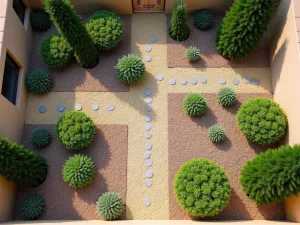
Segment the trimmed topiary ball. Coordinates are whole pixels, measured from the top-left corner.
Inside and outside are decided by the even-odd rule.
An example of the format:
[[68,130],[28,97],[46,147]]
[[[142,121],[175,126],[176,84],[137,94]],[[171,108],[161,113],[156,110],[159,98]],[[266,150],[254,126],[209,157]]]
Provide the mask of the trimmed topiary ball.
[[184,101],[184,109],[190,117],[191,116],[200,116],[204,114],[207,108],[206,100],[205,99],[202,95],[194,93],[192,94],[188,94]]
[[36,70],[31,72],[26,75],[26,85],[29,91],[36,94],[43,94],[47,93],[52,89],[53,81],[52,75],[47,72],[48,71],[42,70]]
[[194,26],[198,29],[204,31],[210,29],[212,27],[213,17],[211,13],[207,10],[205,9],[201,9],[194,17]]
[[48,37],[43,40],[41,48],[41,55],[44,62],[46,64],[53,68],[57,68],[65,66],[71,59],[73,55],[73,51],[71,47],[65,39],[60,35],[54,35]]
[[244,192],[254,201],[259,204],[273,204],[280,200],[284,200],[292,195],[297,195],[300,191],[300,145],[295,145],[294,147],[288,146],[283,146],[276,150],[270,150],[257,156],[245,164],[241,171],[241,183],[242,183]]
[[77,188],[81,188],[86,186],[90,184],[95,176],[96,172],[95,170],[95,166],[90,157],[77,154],[68,159],[65,163],[62,170],[63,180],[68,183],[70,187]]
[[287,125],[287,118],[285,114],[279,105],[273,101],[269,99],[263,98],[253,98],[244,103],[239,109],[237,117],[238,125],[244,135],[250,140],[257,143],[265,145],[274,143],[277,141],[285,134]]
[[123,211],[123,202],[121,198],[118,194],[111,192],[107,192],[105,193],[99,197],[97,204],[97,206],[98,214],[104,218],[104,220],[113,220],[118,219],[121,215]]
[[37,147],[38,148],[42,148],[46,147],[51,143],[52,139],[52,138],[51,134],[49,130],[44,128],[37,128],[32,134],[32,142],[33,146]]
[[43,215],[45,208],[45,201],[43,197],[39,196],[30,196],[23,202],[20,209],[22,217],[23,217],[27,220],[34,220],[39,218]]
[[200,58],[200,50],[193,46],[191,46],[187,48],[185,53],[186,57],[188,60],[189,61],[191,62],[195,62],[199,60]]
[[217,98],[219,102],[222,106],[227,107],[232,106],[236,101],[236,93],[232,88],[228,87],[224,87],[220,89],[218,93]]
[[116,75],[118,79],[122,82],[126,84],[133,84],[139,81],[144,77],[145,73],[145,64],[143,63],[141,58],[133,54],[129,54],[129,55],[123,57],[119,59],[117,65],[115,66],[116,70]]
[[183,164],[177,173],[175,180],[174,187],[176,198],[179,203],[183,209],[193,216],[197,217],[201,217],[214,216],[223,210],[228,203],[230,198],[230,184],[227,176],[222,168],[217,164],[206,159],[194,159]]
[[51,22],[49,14],[43,11],[36,11],[31,13],[30,20],[32,28],[38,31],[44,31],[48,30],[51,26]]
[[86,146],[91,143],[94,138],[96,133],[96,129],[94,124],[91,118],[82,112],[74,111],[69,111],[62,116],[59,120],[56,127],[56,133],[57,137],[61,144],[63,144],[67,149],[71,149],[75,150],[80,149]]
[[100,10],[102,11],[98,11],[96,12],[92,15],[88,17],[87,22],[87,23],[93,21],[91,20],[96,20],[100,18],[106,19],[110,17],[115,18],[120,18],[117,16],[118,15],[110,11],[104,10]]
[[210,140],[211,141],[217,143],[219,143],[223,141],[225,137],[225,129],[222,127],[218,125],[214,125],[210,127],[208,132],[208,136]]

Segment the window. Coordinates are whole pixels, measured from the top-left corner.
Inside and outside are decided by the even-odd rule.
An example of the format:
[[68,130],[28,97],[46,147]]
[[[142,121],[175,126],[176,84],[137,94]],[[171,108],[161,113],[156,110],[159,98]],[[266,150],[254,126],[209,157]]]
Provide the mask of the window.
[[23,1],[24,0],[13,0],[13,7],[17,15],[21,21],[23,23],[24,23],[25,13],[26,7]]
[[16,104],[17,91],[18,87],[19,69],[19,67],[11,57],[7,54],[6,55],[6,59],[4,71],[2,89],[2,95],[10,101],[11,103]]

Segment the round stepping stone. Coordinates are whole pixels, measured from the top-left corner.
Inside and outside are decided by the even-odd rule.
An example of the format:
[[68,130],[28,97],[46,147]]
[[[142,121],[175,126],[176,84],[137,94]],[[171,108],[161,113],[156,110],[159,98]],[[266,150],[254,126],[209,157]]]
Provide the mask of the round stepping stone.
[[111,104],[110,103],[107,107],[107,108],[109,111],[113,111],[115,108],[115,106]]
[[191,77],[190,82],[192,85],[196,85],[197,84],[197,80],[194,78],[192,78]]
[[186,85],[187,84],[187,80],[183,78],[181,80],[180,78],[180,82],[182,85]]
[[157,41],[157,37],[155,36],[151,36],[150,38],[150,42],[152,42],[153,43]]
[[157,75],[157,80],[162,81],[163,80],[163,76],[160,74]]
[[152,90],[150,89],[146,89],[144,93],[146,94],[144,95],[150,96],[152,94]]
[[152,148],[152,144],[151,143],[147,143],[146,142],[145,147],[147,150],[151,150]]
[[151,97],[147,97],[145,100],[147,104],[148,103],[149,104],[153,102],[151,101],[153,101]]
[[147,125],[146,123],[144,127],[146,128],[144,129],[148,131],[151,130],[151,126],[152,128],[151,124],[147,123]]
[[153,172],[151,170],[147,170],[145,173],[146,177],[149,178],[153,177]]
[[152,57],[150,56],[145,56],[145,60],[146,62],[150,62],[152,59]]
[[147,159],[146,161],[145,159],[145,164],[147,167],[151,167],[153,163],[151,159]]
[[149,52],[152,50],[152,46],[149,45],[145,47],[145,49],[148,53]]
[[171,85],[175,85],[176,84],[176,80],[174,78],[170,78],[169,81],[170,86]]
[[244,77],[243,79],[244,83],[249,84],[251,80],[249,77]]
[[144,135],[146,139],[150,139],[152,136],[152,134],[148,132],[144,132],[146,133]]
[[219,81],[220,84],[225,84],[226,82],[225,78],[220,78]]
[[203,84],[207,83],[207,78],[205,77],[201,77],[200,80],[201,83]]
[[145,109],[147,112],[151,112],[152,111],[152,107],[148,105],[147,106],[146,104]]
[[235,85],[239,85],[239,81],[240,83],[239,79],[235,78],[233,80],[233,84]]
[[46,106],[42,105],[40,105],[39,108],[39,112],[41,113],[45,113],[46,111]]
[[145,180],[145,186],[148,187],[152,186],[152,180],[148,178],[148,179]]
[[253,78],[252,80],[252,84],[257,85],[261,84],[260,83],[260,80],[256,78]]
[[92,108],[95,112],[96,111],[99,109],[99,105],[97,104],[92,104]]
[[80,111],[82,109],[82,105],[80,104],[76,104],[74,108],[75,110]]
[[145,151],[144,153],[144,157],[145,159],[149,159],[151,155],[151,152],[149,151]]
[[143,199],[143,205],[147,207],[151,205],[151,201],[149,197],[147,197]]
[[146,115],[144,119],[145,119],[146,122],[150,122],[152,119],[153,118],[149,115]]
[[58,105],[57,109],[59,112],[63,112],[65,109],[64,105]]

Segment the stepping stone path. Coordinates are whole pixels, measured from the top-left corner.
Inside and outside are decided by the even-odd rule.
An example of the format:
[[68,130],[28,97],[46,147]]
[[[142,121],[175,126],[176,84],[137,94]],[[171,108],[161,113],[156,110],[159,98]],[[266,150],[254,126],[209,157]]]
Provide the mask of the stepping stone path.
[[145,147],[147,150],[151,150],[152,148],[152,144],[150,143],[146,143]]
[[148,187],[152,186],[152,182],[151,179],[146,179],[145,182],[145,186]]
[[151,131],[151,124],[147,123],[146,125],[145,123],[145,130],[149,131],[150,129]]
[[153,163],[151,159],[147,159],[146,161],[145,159],[145,163],[146,167],[151,167]]
[[180,82],[182,85],[186,85],[187,84],[187,80],[183,78],[182,79],[181,77]]
[[192,79],[191,77],[190,82],[192,85],[196,85],[197,83],[197,79],[193,78]]
[[40,105],[39,108],[39,112],[41,113],[45,113],[46,111],[46,106],[42,105]]
[[251,80],[249,77],[244,77],[243,79],[244,83],[249,84]]
[[170,86],[171,85],[175,85],[176,84],[176,80],[174,78],[170,78],[169,81]]
[[152,98],[151,97],[147,97],[145,100],[146,103],[148,104],[152,103]]
[[144,135],[146,139],[150,139],[152,136],[152,134],[148,132],[147,131]]
[[252,80],[252,84],[257,85],[261,84],[260,83],[260,80],[256,78],[253,78]]
[[203,84],[207,83],[207,81],[206,76],[205,78],[204,76],[200,78],[200,82]]
[[145,60],[146,62],[150,62],[152,59],[152,57],[150,56],[145,56]]
[[148,46],[147,45],[145,49],[147,52],[151,52],[152,48],[153,47],[149,45]]
[[145,197],[147,198],[144,198],[143,203],[143,205],[147,207],[151,205],[151,201],[149,197]]
[[225,78],[220,78],[219,81],[220,84],[226,84],[226,82]]
[[144,153],[144,157],[145,159],[149,159],[151,155],[151,152],[149,151],[145,151]]
[[81,111],[82,107],[82,105],[80,104],[76,104],[74,108],[76,111]]
[[153,172],[151,170],[147,170],[145,174],[145,175],[147,178],[151,178],[153,176]]
[[146,89],[144,93],[146,94],[144,95],[150,96],[152,94],[152,90],[150,89]]
[[111,104],[110,103],[107,107],[107,108],[109,111],[113,111],[115,108],[115,106]]
[[96,111],[99,109],[99,105],[97,104],[92,104],[92,108],[95,112]]
[[164,77],[160,74],[157,75],[157,80],[162,81]]
[[145,117],[145,121],[148,122],[149,122],[153,119],[152,118],[150,115],[146,115]]
[[63,112],[65,109],[64,105],[58,105],[57,109],[59,112]]
[[150,42],[153,43],[155,43],[157,41],[157,37],[155,36],[151,36],[150,38]]
[[148,105],[145,105],[145,109],[147,112],[151,112],[152,111],[152,107]]
[[239,85],[240,82],[239,79],[235,78],[233,80],[233,84],[235,85]]

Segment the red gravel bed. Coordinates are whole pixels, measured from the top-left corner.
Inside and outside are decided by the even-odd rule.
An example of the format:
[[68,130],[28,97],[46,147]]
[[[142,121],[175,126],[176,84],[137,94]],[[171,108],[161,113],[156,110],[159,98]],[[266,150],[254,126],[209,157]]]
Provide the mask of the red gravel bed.
[[[270,66],[268,53],[267,40],[266,38],[261,42],[259,47],[254,50],[251,55],[244,59],[239,61],[234,61],[228,60],[222,57],[216,50],[216,44],[215,42],[217,29],[222,21],[222,17],[218,16],[215,17],[213,26],[210,30],[206,31],[201,31],[194,27],[193,22],[193,16],[189,16],[188,21],[190,30],[190,34],[189,38],[185,41],[181,42],[175,42],[168,34],[167,43],[167,59],[168,67],[184,67],[207,68],[219,68],[223,67],[244,68],[250,67],[248,68],[256,67],[254,68],[268,67]],[[185,56],[185,51],[187,47],[192,46],[196,46],[199,50],[200,48],[201,57],[199,61],[194,63],[190,63]],[[168,15],[168,28],[170,25],[171,17]]]
[[124,55],[130,54],[131,48],[131,16],[120,16],[124,23],[124,40],[113,51],[101,52],[98,65],[92,69],[85,69],[78,65],[75,59],[74,59],[63,68],[55,69],[50,68],[44,63],[40,54],[40,49],[42,41],[48,36],[57,34],[56,27],[52,25],[51,29],[45,32],[34,32],[33,35],[31,55],[30,66],[30,70],[40,69],[44,69],[50,72],[53,76],[55,82],[52,91],[57,92],[70,92],[74,91],[91,92],[129,92],[129,86],[121,83],[115,76],[115,71],[114,67],[117,63],[117,59]]
[[[196,158],[206,158],[219,164],[226,172],[229,178],[232,190],[230,201],[226,208],[218,215],[212,218],[203,218],[207,220],[253,220],[251,219],[281,220],[285,219],[285,213],[283,201],[273,205],[258,206],[247,197],[242,190],[242,187],[239,181],[240,177],[240,171],[245,162],[266,149],[272,147],[276,147],[276,145],[270,146],[262,146],[248,142],[236,125],[236,115],[240,104],[253,97],[273,97],[269,94],[238,94],[238,103],[234,106],[227,109],[222,108],[216,99],[216,94],[204,94],[208,105],[208,109],[204,116],[195,119],[187,116],[183,109],[183,102],[186,94],[168,94],[168,136],[169,150],[168,154],[169,168],[169,203],[170,219],[180,220],[181,219],[195,219],[190,216],[184,211],[176,200],[173,188],[174,179],[177,172],[181,165],[187,161]],[[221,144],[215,144],[209,141],[208,136],[208,128],[214,124],[218,124],[224,127],[226,132],[226,139]]]
[[[73,151],[65,149],[61,146],[55,136],[55,125],[47,125],[43,126],[35,125],[25,125],[23,138],[25,147],[34,149],[31,144],[31,135],[33,130],[38,127],[46,127],[50,129],[53,136],[52,144],[44,149],[40,150],[40,154],[45,158],[48,164],[48,175],[46,181],[40,186],[36,188],[31,188],[27,190],[20,189],[17,196],[15,219],[22,219],[19,212],[20,208],[20,203],[28,196],[32,194],[40,195],[44,197],[46,202],[46,210],[41,219],[46,220],[94,220],[103,219],[97,214],[96,207],[96,203],[100,195],[107,191],[112,191],[120,194],[124,202],[126,201],[127,178],[127,135],[128,133],[126,125],[98,125],[95,139],[86,149],[79,151]],[[96,166],[97,173],[95,178],[91,184],[85,188],[81,188],[75,189],[70,187],[62,180],[62,168],[66,160],[75,153],[79,153],[91,157]],[[122,219],[125,219],[125,209]]]

